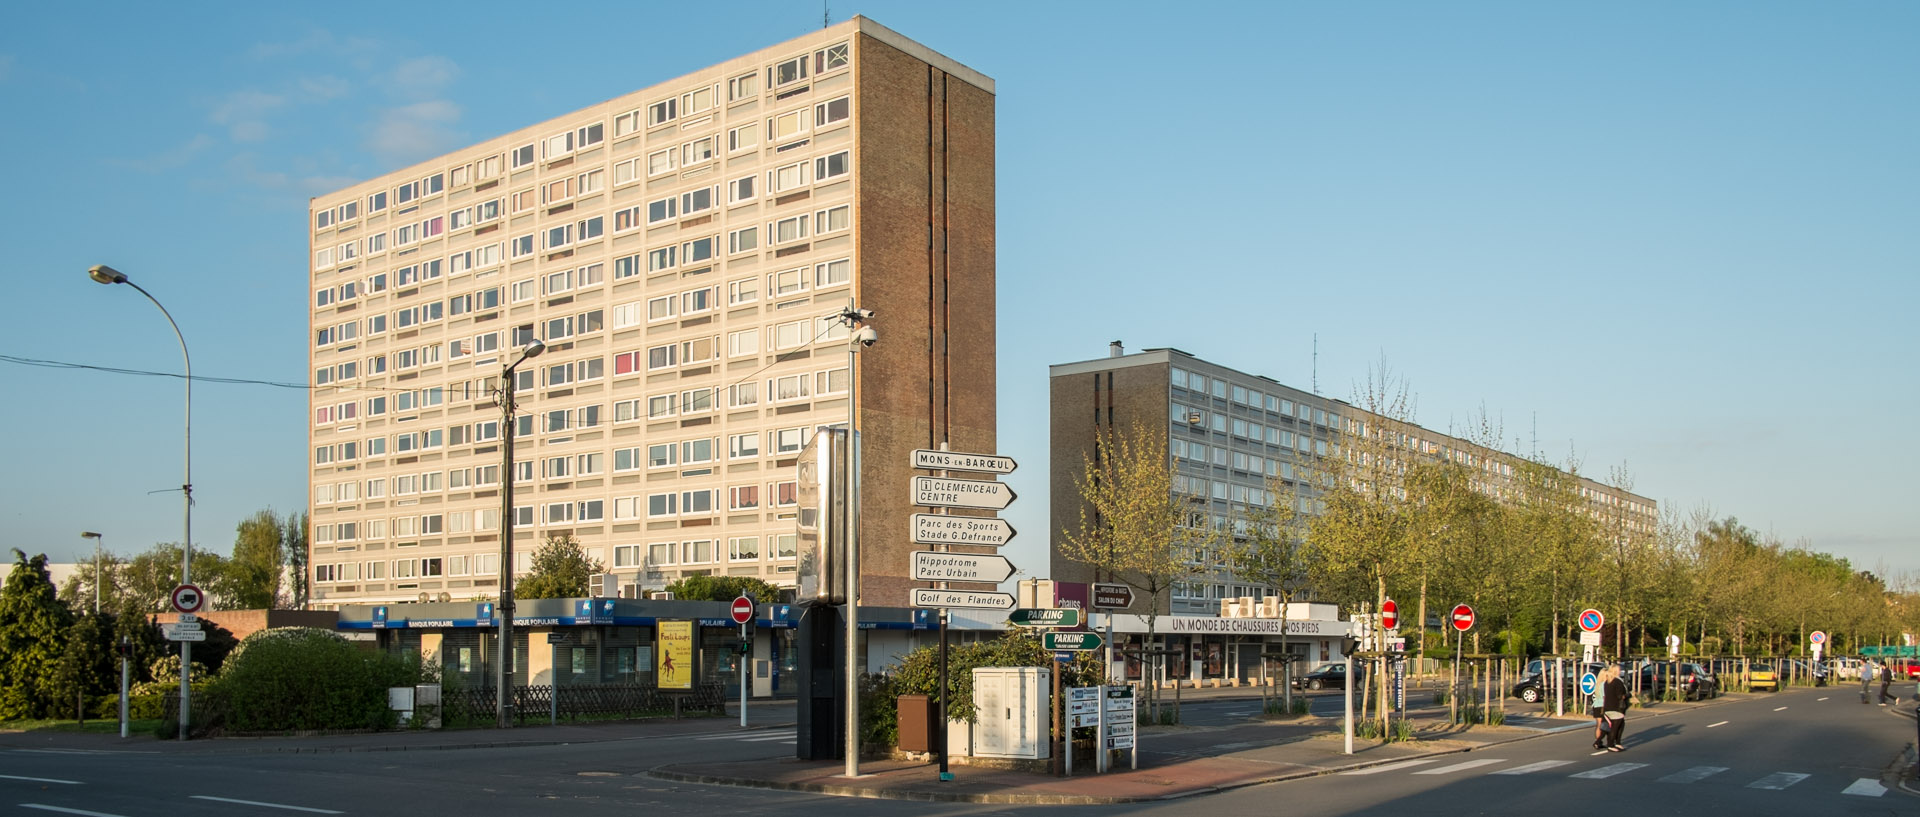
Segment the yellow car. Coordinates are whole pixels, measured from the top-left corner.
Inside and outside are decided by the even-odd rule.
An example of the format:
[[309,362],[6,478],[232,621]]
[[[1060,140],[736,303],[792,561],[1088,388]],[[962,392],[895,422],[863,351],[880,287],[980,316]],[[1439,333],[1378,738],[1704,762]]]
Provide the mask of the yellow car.
[[1757,690],[1763,688],[1776,693],[1780,688],[1777,670],[1772,664],[1756,663],[1749,666],[1747,681],[1749,690]]

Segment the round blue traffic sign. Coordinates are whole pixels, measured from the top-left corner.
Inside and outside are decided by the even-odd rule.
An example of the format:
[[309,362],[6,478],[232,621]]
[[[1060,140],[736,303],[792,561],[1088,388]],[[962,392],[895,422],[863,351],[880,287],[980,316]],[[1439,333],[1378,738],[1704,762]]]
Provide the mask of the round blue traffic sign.
[[1578,621],[1581,629],[1588,632],[1595,632],[1600,630],[1604,622],[1604,616],[1596,609],[1589,608],[1581,612]]
[[1597,676],[1593,673],[1589,672],[1583,674],[1580,680],[1579,687],[1583,695],[1592,695],[1597,685]]

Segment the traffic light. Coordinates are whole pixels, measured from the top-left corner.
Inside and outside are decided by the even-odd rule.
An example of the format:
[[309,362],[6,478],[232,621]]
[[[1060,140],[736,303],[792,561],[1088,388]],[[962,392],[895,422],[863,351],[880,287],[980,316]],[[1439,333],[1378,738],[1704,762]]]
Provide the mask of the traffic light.
[[739,642],[738,652],[743,656],[751,654],[751,641],[747,640],[743,640]]

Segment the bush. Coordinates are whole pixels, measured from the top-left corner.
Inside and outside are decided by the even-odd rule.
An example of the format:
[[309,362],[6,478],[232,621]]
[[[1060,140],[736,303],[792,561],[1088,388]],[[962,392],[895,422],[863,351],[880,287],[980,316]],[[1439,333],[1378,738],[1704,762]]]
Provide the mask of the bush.
[[227,658],[224,670],[215,680],[213,691],[225,706],[226,728],[238,731],[270,731],[392,728],[396,714],[388,708],[387,687],[413,685],[423,677],[417,658],[365,652],[328,630],[294,627],[260,631],[243,640]]

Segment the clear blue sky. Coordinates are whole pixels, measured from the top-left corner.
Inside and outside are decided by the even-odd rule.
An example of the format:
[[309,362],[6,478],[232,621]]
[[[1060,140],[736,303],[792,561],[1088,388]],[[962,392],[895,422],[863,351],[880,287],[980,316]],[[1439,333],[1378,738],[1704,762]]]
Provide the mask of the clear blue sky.
[[[1104,355],[1113,338],[1133,349],[1170,346],[1299,387],[1311,386],[1315,335],[1321,393],[1346,398],[1382,357],[1411,384],[1423,423],[1443,430],[1484,405],[1521,449],[1579,458],[1593,475],[1625,463],[1639,491],[1681,510],[1704,506],[1791,543],[1804,541],[1867,568],[1920,569],[1920,482],[1903,444],[1920,400],[1920,268],[1920,5],[1905,2],[1353,3],[838,3],[832,19],[863,13],[998,81],[1000,452],[1018,457],[1015,562],[1044,571],[1046,366]],[[132,275],[174,311],[202,376],[305,382],[307,197],[770,45],[821,26],[819,2],[733,2],[723,12],[663,4],[345,4],[321,13],[293,4],[36,4],[12,8],[0,37],[0,144],[11,158],[0,203],[0,355],[177,373],[178,349],[158,312],[132,291],[89,283],[87,266],[107,262]],[[97,529],[123,554],[180,536],[180,482],[180,381],[1,363],[0,545],[70,560],[91,549],[77,533]],[[196,540],[224,552],[246,514],[304,506],[305,399],[296,389],[203,382],[195,390]]]

